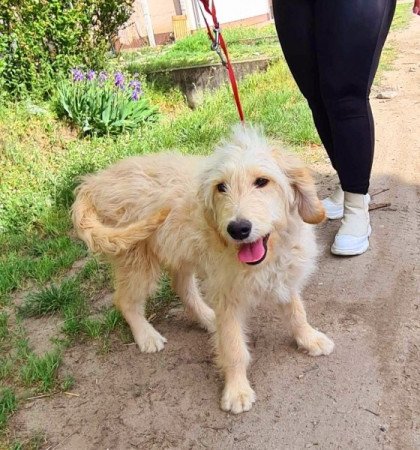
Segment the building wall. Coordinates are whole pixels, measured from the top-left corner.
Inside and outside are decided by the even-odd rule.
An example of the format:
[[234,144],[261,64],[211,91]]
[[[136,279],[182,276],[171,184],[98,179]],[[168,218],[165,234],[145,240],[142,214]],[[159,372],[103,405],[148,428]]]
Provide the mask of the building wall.
[[[177,15],[174,0],[148,0],[149,10],[152,21],[156,42],[160,44],[168,40],[172,31],[172,16]],[[147,33],[144,20],[143,12],[139,0],[134,0],[134,12],[124,27],[120,31],[118,35],[119,39],[119,47],[126,48],[132,48],[147,44]]]
[[[170,41],[173,30],[172,20],[172,16],[177,15],[180,11],[181,4],[185,7],[189,29],[192,30],[203,27],[204,23],[200,15],[197,11],[195,0],[148,0],[149,9],[154,30],[156,43],[161,44]],[[269,0],[218,0],[216,4],[218,17],[220,23],[234,26],[245,25],[250,25],[267,21],[270,17]],[[134,48],[147,44],[147,34],[142,11],[139,0],[135,0],[134,5],[134,13],[125,26],[119,33],[118,46],[116,47],[124,49]]]
[[230,1],[222,0],[216,1],[216,7],[218,19],[221,24],[234,22],[259,16],[269,14],[268,0],[228,0]]

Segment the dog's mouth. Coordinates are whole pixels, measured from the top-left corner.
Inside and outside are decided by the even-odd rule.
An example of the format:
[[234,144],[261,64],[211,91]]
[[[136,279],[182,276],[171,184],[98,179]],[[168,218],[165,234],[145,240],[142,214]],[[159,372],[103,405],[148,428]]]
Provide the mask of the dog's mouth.
[[238,259],[243,262],[249,265],[256,265],[260,263],[265,259],[267,252],[267,243],[270,235],[269,234],[251,243],[247,243],[240,245],[238,253]]

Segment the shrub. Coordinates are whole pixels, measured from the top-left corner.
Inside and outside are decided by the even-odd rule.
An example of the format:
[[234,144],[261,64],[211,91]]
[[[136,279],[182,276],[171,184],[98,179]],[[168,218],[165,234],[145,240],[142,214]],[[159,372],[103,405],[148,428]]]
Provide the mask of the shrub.
[[84,64],[93,67],[101,67],[106,51],[110,46],[120,26],[126,22],[132,11],[133,0],[27,0],[23,1],[9,0],[0,0],[0,86],[15,97],[31,92],[40,96],[52,91],[57,74],[66,73],[72,66]]
[[123,74],[117,71],[111,79],[104,71],[97,74],[91,70],[85,73],[78,69],[72,69],[72,80],[62,81],[58,88],[58,96],[56,107],[58,115],[65,118],[78,127],[82,135],[116,135],[126,132],[131,132],[139,128],[142,123],[155,120],[157,116],[157,108],[150,106],[148,101],[143,94],[140,81],[136,78],[127,83]]

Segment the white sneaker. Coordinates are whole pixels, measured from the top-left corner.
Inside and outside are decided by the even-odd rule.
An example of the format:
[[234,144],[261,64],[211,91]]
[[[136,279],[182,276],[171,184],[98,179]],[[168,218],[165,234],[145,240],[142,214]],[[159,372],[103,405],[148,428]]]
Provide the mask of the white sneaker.
[[371,229],[369,215],[369,206],[370,198],[369,194],[364,195],[344,192],[344,213],[341,226],[336,236],[333,244],[331,248],[331,252],[336,255],[342,255],[347,256],[363,254],[369,247],[369,237],[371,233]]
[[339,219],[343,217],[344,209],[344,193],[339,184],[332,194],[332,195],[322,201],[326,214],[327,219]]

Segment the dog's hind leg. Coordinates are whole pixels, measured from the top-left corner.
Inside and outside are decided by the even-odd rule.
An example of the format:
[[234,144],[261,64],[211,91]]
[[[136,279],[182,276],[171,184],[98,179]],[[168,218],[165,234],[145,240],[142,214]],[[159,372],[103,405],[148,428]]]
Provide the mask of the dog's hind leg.
[[215,316],[214,312],[204,301],[198,288],[196,279],[192,271],[186,271],[184,269],[173,275],[173,288],[184,304],[188,313],[195,317],[203,327],[210,332],[214,332],[216,328],[215,325]]
[[303,304],[298,294],[294,294],[289,303],[280,305],[286,321],[289,325],[299,348],[303,348],[310,356],[328,355],[334,350],[334,343],[323,333],[311,327],[307,321],[306,314]]
[[147,298],[153,294],[157,288],[160,273],[159,264],[147,255],[143,259],[136,258],[134,263],[130,264],[130,261],[125,260],[121,266],[117,265],[115,273],[116,277],[116,291],[114,297],[114,305],[120,310],[131,329],[134,339],[142,352],[151,353],[162,350],[166,341],[145,318],[144,311],[145,305]]

